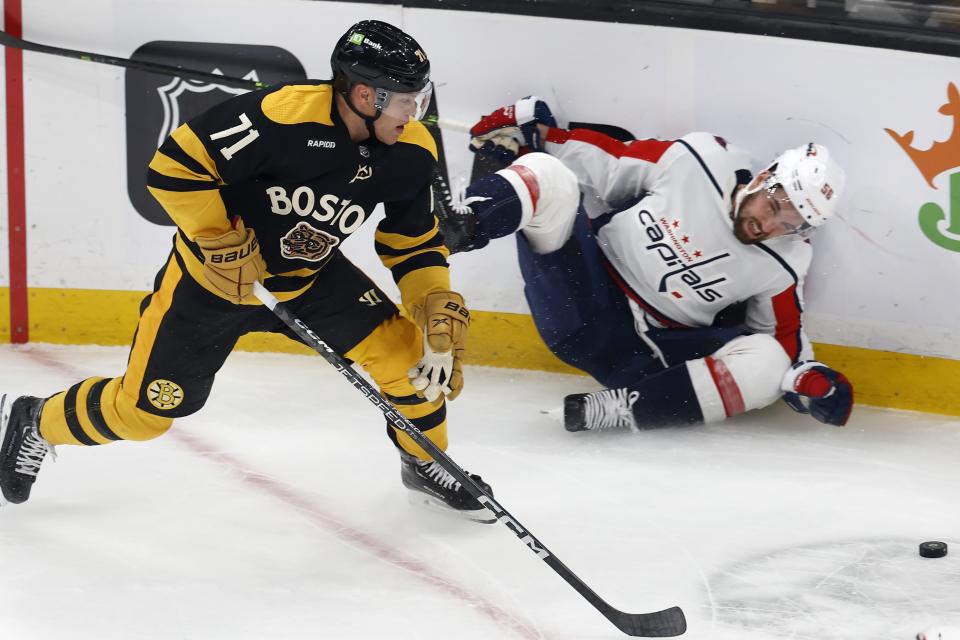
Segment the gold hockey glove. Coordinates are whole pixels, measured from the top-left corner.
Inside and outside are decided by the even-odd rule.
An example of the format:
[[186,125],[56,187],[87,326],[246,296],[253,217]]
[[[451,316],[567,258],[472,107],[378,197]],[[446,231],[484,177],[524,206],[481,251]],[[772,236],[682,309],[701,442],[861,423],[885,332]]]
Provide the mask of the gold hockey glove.
[[424,336],[423,358],[407,373],[417,393],[432,402],[442,393],[452,400],[458,396],[463,386],[462,362],[470,319],[470,315],[460,294],[450,291],[438,291],[426,295],[422,302],[412,308],[415,323],[422,329]]
[[195,239],[204,257],[203,273],[209,282],[229,300],[235,304],[239,304],[246,298],[252,294],[253,284],[262,279],[266,271],[266,265],[260,253],[259,245],[253,229],[246,229],[242,221],[237,217],[234,229],[216,237],[199,237]]

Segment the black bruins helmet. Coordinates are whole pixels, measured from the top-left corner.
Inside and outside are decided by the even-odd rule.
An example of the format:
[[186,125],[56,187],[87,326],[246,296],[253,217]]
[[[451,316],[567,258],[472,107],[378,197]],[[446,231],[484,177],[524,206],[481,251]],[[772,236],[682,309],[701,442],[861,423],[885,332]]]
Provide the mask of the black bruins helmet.
[[421,91],[429,81],[430,64],[423,50],[415,40],[401,30],[385,22],[374,20],[363,20],[352,26],[338,41],[331,56],[331,64],[335,89],[345,96],[355,83],[367,84],[380,89],[404,93]]

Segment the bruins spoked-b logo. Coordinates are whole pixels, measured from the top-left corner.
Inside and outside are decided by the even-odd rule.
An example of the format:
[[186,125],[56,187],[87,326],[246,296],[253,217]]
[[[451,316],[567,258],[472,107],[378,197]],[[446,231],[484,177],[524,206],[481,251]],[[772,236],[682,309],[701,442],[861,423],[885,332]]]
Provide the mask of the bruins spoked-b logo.
[[[181,124],[223,101],[248,90],[219,84],[136,70],[127,70],[125,80],[128,195],[136,211],[145,219],[158,225],[174,225],[161,206],[149,194],[146,187],[147,167],[156,150],[169,134]],[[305,79],[306,74],[302,64],[287,50],[273,46],[165,41],[155,41],[144,44],[133,53],[131,59],[158,63],[221,75],[258,81],[269,85]]]
[[301,221],[281,239],[281,255],[286,258],[297,258],[315,262],[321,260],[327,256],[339,242],[338,238],[330,234],[315,228],[305,222]]
[[156,379],[150,383],[147,389],[147,397],[150,403],[156,408],[164,411],[173,409],[180,405],[184,398],[184,393],[181,387],[175,383],[171,381],[163,379]]

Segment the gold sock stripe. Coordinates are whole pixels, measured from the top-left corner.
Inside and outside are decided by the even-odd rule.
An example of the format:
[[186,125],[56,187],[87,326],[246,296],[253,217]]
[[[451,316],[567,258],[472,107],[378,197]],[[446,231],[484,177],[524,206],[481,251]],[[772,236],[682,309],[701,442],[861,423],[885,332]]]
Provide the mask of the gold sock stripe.
[[61,391],[48,397],[41,412],[39,428],[40,435],[49,443],[53,445],[60,445],[64,444],[75,445],[81,444],[70,431],[64,417],[64,401],[67,391]]
[[64,400],[64,418],[72,436],[82,444],[88,446],[95,446],[101,443],[88,436],[81,425],[78,415],[77,406],[77,400],[82,382],[70,387],[67,391]]
[[87,393],[86,408],[87,417],[94,428],[101,436],[111,441],[123,440],[122,438],[112,431],[106,423],[101,410],[101,400],[103,391],[110,381],[110,378],[103,378],[95,383]]
[[[421,460],[432,460],[431,456],[405,432],[399,431],[392,427],[388,427],[388,431],[391,439],[397,447]],[[448,440],[447,425],[445,421],[436,427],[423,433],[430,440],[442,451],[446,451],[448,444]]]
[[401,414],[422,432],[426,432],[439,426],[445,422],[446,418],[446,408],[444,403],[434,410],[423,414],[423,409],[419,406],[404,406],[398,407]]
[[383,392],[384,397],[397,407],[402,415],[416,425],[419,429],[425,430],[437,425],[439,421],[433,420],[432,422],[428,421],[421,424],[418,420],[430,416],[434,416],[442,410],[442,415],[446,416],[445,400],[442,396],[432,403],[425,399],[415,395],[400,397],[392,396]]

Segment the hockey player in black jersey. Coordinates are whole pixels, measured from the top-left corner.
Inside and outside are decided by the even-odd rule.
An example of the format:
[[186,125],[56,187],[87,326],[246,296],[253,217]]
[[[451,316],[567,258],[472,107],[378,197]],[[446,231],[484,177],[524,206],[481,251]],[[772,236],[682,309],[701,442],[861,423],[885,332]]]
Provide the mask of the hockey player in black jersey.
[[[420,121],[431,99],[430,64],[424,51],[409,35],[386,23],[370,20],[357,23],[338,40],[331,58],[333,80],[281,85],[231,98],[175,130],[160,147],[149,166],[148,187],[177,226],[171,255],[155,279],[154,291],[142,302],[140,318],[124,376],[88,378],[46,399],[19,397],[3,410],[0,488],[6,501],[24,503],[48,450],[55,445],[100,445],[119,440],[148,440],[166,433],[175,418],[193,414],[205,404],[218,371],[241,335],[259,330],[297,337],[252,295],[253,283],[261,282],[340,354],[363,367],[400,411],[441,449],[448,447],[445,398],[454,399],[463,388],[462,361],[469,318],[462,296],[450,289],[446,249],[432,207],[431,178],[437,158],[436,143]],[[408,436],[388,426],[388,434],[401,453],[401,480],[421,500],[487,523],[496,520]],[[380,202],[386,212],[375,233],[376,251],[396,281],[407,315],[402,315],[387,295],[341,254],[340,247],[368,218]]]
[[530,96],[483,118],[471,129],[471,149],[506,160],[509,165],[472,183],[451,210],[446,235],[453,250],[477,250],[494,238],[515,234],[526,297],[539,333],[550,350],[563,361],[590,374],[607,389],[594,393],[569,395],[564,401],[565,425],[570,432],[618,427],[646,428],[714,422],[785,399],[792,408],[827,424],[845,425],[853,408],[853,387],[843,374],[816,360],[803,326],[803,285],[813,253],[806,236],[833,216],[845,188],[845,173],[827,147],[811,142],[785,151],[754,175],[747,153],[720,136],[698,131],[673,140],[649,139],[619,140],[593,129],[559,129],[545,102]]

